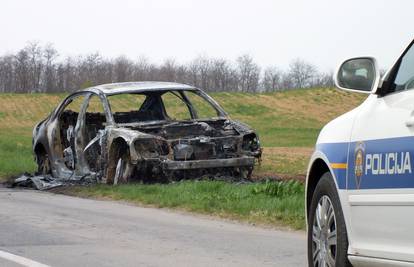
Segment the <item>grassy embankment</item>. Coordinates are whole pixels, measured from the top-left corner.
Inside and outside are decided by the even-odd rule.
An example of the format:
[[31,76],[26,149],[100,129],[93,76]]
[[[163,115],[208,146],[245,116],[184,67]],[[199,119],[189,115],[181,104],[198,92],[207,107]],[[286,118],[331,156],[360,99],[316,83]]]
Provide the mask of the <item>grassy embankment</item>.
[[[320,129],[326,122],[358,105],[363,99],[360,95],[347,93],[326,89],[315,89],[311,90],[299,90],[265,94],[227,93],[217,93],[212,95],[234,119],[238,119],[250,125],[258,131],[264,150],[262,165],[256,168],[254,175],[264,177],[268,176],[303,177],[306,171],[307,162]],[[163,207],[177,207],[197,212],[212,213],[230,217],[272,223],[273,220],[296,227],[303,227],[303,190],[297,190],[290,195],[276,195],[254,192],[256,188],[264,185],[239,185],[216,182],[186,182],[167,185],[133,185],[113,187],[99,186],[88,188],[77,188],[76,193],[82,195],[132,200]],[[33,126],[50,112],[65,95],[27,94],[0,94],[0,180],[26,171],[33,172],[35,168],[31,152],[31,134]],[[275,182],[267,187],[280,187]]]

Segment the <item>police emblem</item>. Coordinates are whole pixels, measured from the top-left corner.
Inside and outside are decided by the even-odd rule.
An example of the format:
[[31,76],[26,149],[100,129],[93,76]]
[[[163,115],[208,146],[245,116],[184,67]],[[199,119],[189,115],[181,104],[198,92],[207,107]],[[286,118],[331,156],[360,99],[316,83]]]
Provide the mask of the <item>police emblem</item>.
[[359,142],[356,144],[355,151],[355,155],[354,168],[355,177],[356,189],[359,189],[361,184],[361,179],[363,174],[364,168],[363,163],[364,165],[365,149],[365,145],[363,142]]

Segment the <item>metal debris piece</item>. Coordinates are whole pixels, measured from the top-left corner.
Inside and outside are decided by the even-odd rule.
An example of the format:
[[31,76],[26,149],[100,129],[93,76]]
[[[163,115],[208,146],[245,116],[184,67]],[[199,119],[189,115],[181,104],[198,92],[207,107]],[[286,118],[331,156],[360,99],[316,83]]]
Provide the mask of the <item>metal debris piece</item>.
[[63,183],[58,181],[50,176],[32,176],[27,174],[23,174],[23,175],[15,179],[12,185],[12,187],[22,186],[23,187],[30,187],[34,188],[38,190],[45,190],[63,185]]
[[25,173],[15,179],[11,185],[11,187],[26,187],[35,189],[40,190],[46,190],[57,187],[65,185],[87,185],[96,183],[96,179],[93,175],[81,177],[73,177],[70,179],[63,179],[55,178],[50,175],[33,175]]

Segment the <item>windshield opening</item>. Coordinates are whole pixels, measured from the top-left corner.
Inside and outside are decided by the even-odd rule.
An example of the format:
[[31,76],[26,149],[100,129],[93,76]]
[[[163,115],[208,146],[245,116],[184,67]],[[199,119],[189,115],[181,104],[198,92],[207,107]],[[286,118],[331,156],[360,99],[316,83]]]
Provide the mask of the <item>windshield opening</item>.
[[107,97],[110,105],[114,121],[119,124],[139,123],[157,121],[182,121],[202,119],[213,119],[221,116],[222,112],[216,108],[213,104],[195,91],[185,90],[177,90],[173,91],[161,91],[137,93],[129,93],[113,95]]

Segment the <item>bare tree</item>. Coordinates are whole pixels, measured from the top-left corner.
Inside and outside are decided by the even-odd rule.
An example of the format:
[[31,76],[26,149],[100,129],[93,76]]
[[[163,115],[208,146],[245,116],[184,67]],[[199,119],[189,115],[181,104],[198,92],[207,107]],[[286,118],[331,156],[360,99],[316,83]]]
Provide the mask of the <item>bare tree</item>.
[[193,60],[193,61],[189,63],[188,68],[188,73],[189,71],[188,78],[188,83],[193,85],[197,87],[200,87],[201,81],[200,83],[199,70],[199,65],[197,60]]
[[188,74],[187,67],[184,65],[178,65],[176,69],[176,81],[179,82],[183,83],[187,83],[188,78]]
[[68,57],[60,59],[56,50],[50,43],[42,47],[38,42],[32,42],[16,53],[11,55],[0,56],[0,92],[30,92],[34,91],[49,92],[58,92],[71,91],[103,83],[130,81],[174,81],[189,84],[210,91],[230,91],[253,92],[269,91],[298,88],[321,87],[329,87],[333,86],[332,73],[322,73],[317,71],[316,67],[300,59],[293,60],[286,72],[274,66],[266,68],[263,73],[250,55],[242,55],[233,62],[223,59],[200,56],[186,64],[181,64],[173,59],[167,59],[161,64],[151,63],[147,58],[142,56],[134,61],[125,56],[120,56],[113,59],[105,59],[98,53],[92,53],[85,56]]
[[29,58],[28,62],[29,82],[28,80],[29,86],[31,91],[40,91],[41,89],[41,78],[43,70],[44,65],[43,58],[43,52],[41,47],[39,43],[37,42],[30,42],[25,48],[27,54]]
[[24,48],[16,54],[15,59],[15,74],[16,72],[15,78],[16,92],[28,92],[29,90],[29,83],[30,79],[29,74],[29,57],[27,52]]
[[199,67],[198,67],[201,84],[201,88],[210,88],[209,76],[210,68],[210,61],[208,58],[204,57],[198,57],[196,60]]
[[283,72],[281,71],[276,67],[269,67],[265,69],[264,76],[262,82],[262,86],[263,90],[268,92],[282,89],[282,86]]
[[323,73],[318,73],[315,77],[317,78],[315,78],[313,87],[331,88],[334,87],[333,72],[334,71],[329,71],[331,72]]
[[166,59],[161,66],[159,70],[159,80],[164,81],[177,81],[176,72],[177,69],[177,65],[174,59]]
[[146,57],[142,56],[138,58],[133,67],[133,72],[132,74],[133,80],[137,81],[154,80],[153,76],[149,74],[153,71],[154,67],[149,61]]
[[45,48],[43,52],[44,62],[45,60],[44,84],[45,82],[44,87],[46,91],[47,92],[51,92],[56,90],[56,73],[54,61],[57,57],[58,55],[57,51],[53,46],[52,44],[48,44]]
[[293,87],[298,88],[308,88],[312,86],[313,84],[313,78],[317,75],[317,71],[316,67],[309,63],[308,63],[301,59],[295,59],[290,63],[288,74],[290,77]]
[[118,56],[120,57],[116,58],[113,64],[114,77],[114,81],[117,82],[123,82],[132,80],[133,66],[133,62],[130,61],[127,57],[123,56]]
[[0,58],[0,92],[4,92],[11,91],[12,89],[16,90],[15,79],[15,61],[14,56],[11,55],[7,55]]
[[211,77],[212,87],[214,91],[221,91],[230,90],[231,78],[230,80],[231,74],[231,67],[229,63],[224,59],[213,59],[211,62]]
[[237,58],[237,66],[239,74],[239,90],[243,92],[252,92],[257,91],[258,87],[260,71],[260,69],[256,63],[254,63],[253,58],[249,55],[244,55]]

